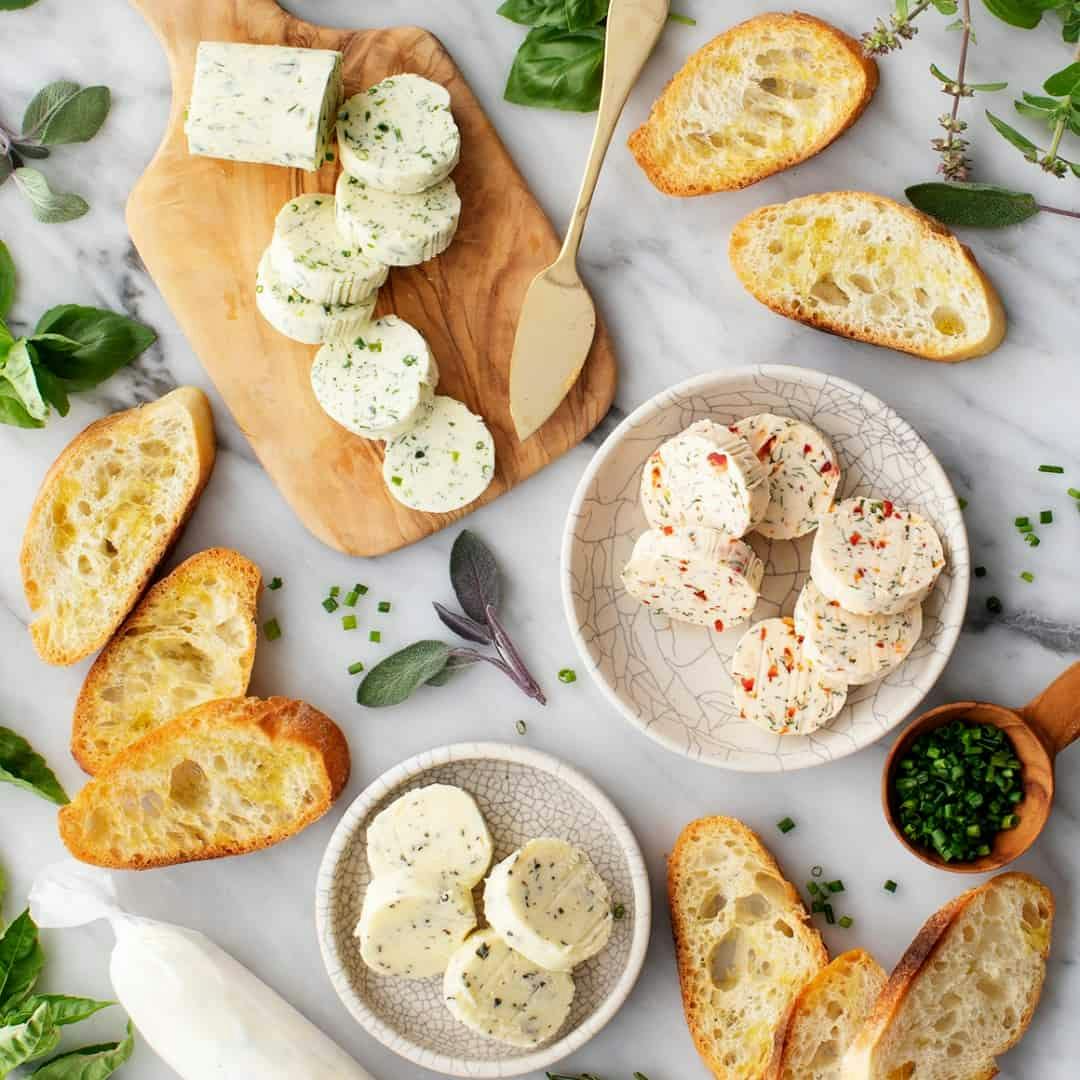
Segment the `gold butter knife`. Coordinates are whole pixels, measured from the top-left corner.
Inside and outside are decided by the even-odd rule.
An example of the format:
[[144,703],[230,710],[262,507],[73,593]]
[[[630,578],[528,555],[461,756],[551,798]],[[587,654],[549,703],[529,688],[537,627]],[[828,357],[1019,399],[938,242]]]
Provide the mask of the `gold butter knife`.
[[670,0],[611,0],[607,22],[605,63],[597,123],[584,178],[563,247],[556,261],[534,279],[527,291],[518,324],[510,370],[510,411],[520,441],[529,438],[552,415],[576,381],[588,355],[596,330],[595,306],[577,271],[577,259],[586,220],[600,172],[618,121],[631,90],[664,29],[669,14]]

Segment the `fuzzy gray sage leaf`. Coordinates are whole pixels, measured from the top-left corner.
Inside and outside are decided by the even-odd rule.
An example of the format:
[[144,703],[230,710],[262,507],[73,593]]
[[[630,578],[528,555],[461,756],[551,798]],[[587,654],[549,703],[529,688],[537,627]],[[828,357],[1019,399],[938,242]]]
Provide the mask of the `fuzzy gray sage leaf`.
[[918,209],[951,226],[986,228],[999,228],[1019,224],[1039,213],[1039,205],[1033,195],[987,184],[928,182],[909,187],[906,192],[909,201]]
[[357,692],[357,703],[370,707],[382,707],[396,705],[405,701],[421,686],[438,677],[445,670],[452,651],[444,642],[427,640],[417,642],[395,653],[375,666],[362,681]]
[[438,616],[445,626],[460,637],[466,640],[479,644],[490,644],[492,640],[491,632],[488,627],[467,616],[452,611],[438,602],[433,602],[433,606]]
[[52,146],[84,142],[94,137],[104,123],[111,105],[110,90],[104,86],[93,86],[80,89],[61,103],[46,116],[38,134],[39,141],[46,146]]
[[44,175],[38,170],[24,166],[14,170],[14,178],[17,185],[29,201],[35,218],[44,223],[60,223],[77,219],[89,211],[89,205],[81,196],[71,193],[56,193],[52,191]]
[[453,544],[450,561],[450,575],[452,587],[463,610],[474,621],[483,625],[487,624],[486,609],[489,605],[497,610],[500,602],[500,585],[498,569],[494,555],[477,535],[466,529],[461,532]]
[[29,103],[24,113],[22,125],[22,135],[27,138],[36,136],[39,130],[51,113],[80,90],[79,84],[66,80],[58,80],[42,88]]

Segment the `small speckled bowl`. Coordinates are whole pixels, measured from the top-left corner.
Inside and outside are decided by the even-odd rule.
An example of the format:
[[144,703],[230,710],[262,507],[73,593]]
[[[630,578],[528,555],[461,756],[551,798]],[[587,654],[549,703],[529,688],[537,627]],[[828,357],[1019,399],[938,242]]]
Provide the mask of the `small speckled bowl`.
[[[430,750],[395,766],[370,785],[349,808],[332,836],[319,872],[316,896],[317,929],[324,962],[335,990],[352,1015],[375,1038],[407,1060],[444,1075],[475,1078],[506,1078],[548,1068],[577,1050],[602,1029],[622,1005],[639,977],[649,939],[651,910],[648,876],[639,846],[626,821],[607,797],[585,776],[554,758],[522,747],[493,743],[466,743]],[[492,832],[497,862],[533,837],[552,836],[565,839],[586,851],[611,890],[613,902],[625,909],[605,950],[574,971],[576,991],[571,1014],[556,1040],[538,1049],[520,1049],[481,1037],[456,1021],[444,1006],[441,979],[409,980],[373,974],[363,963],[354,931],[371,875],[366,858],[366,829],[372,818],[403,793],[434,783],[460,786],[474,796]]]

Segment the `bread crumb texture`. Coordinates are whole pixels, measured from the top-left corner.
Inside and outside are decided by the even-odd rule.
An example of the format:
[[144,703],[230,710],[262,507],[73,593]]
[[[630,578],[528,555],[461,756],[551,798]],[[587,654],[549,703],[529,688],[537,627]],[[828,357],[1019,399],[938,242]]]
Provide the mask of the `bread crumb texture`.
[[689,196],[742,188],[818,153],[857,119],[872,96],[878,80],[876,64],[863,56],[859,43],[824,22],[806,15],[776,13],[755,17],[720,35],[692,56],[656,102],[647,122],[631,136],[629,147],[655,186],[669,195]]

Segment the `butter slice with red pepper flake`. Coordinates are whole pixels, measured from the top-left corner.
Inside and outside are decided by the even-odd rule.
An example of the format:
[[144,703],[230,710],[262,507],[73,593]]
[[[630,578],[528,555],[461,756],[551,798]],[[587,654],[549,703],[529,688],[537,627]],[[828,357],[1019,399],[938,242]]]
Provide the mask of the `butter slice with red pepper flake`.
[[831,508],[840,483],[841,474],[837,455],[828,438],[814,427],[789,417],[763,413],[748,417],[732,425],[732,430],[745,438],[768,473],[770,500],[766,513],[754,530],[773,539],[793,539],[807,534],[817,527],[821,515]]
[[826,599],[838,602],[842,608],[855,614],[882,615],[897,614],[926,599],[946,564],[941,541],[933,526],[922,516],[883,499],[859,497],[844,501],[821,519],[811,554],[811,577]]
[[638,539],[631,557],[622,573],[622,581],[628,593],[655,612],[677,621],[706,626],[721,632],[744,621],[751,616],[757,601],[765,566],[748,545],[712,529],[667,527],[648,531]]
[[663,443],[648,459],[642,474],[641,499],[646,517],[653,528],[701,526],[719,531],[736,538],[744,536],[764,518],[769,504],[769,488],[766,470],[744,438],[726,427],[704,419]]
[[809,734],[828,723],[842,710],[847,698],[847,682],[825,671],[806,655],[801,638],[791,618],[771,618],[755,624],[744,635],[737,646],[732,661],[733,697],[742,718],[774,734]]
[[903,662],[909,655],[921,636],[923,624],[922,606],[918,601],[899,613],[888,615],[859,615],[844,611],[837,602],[826,599],[814,583],[808,579],[797,601],[794,616],[797,633],[802,636],[804,652],[825,670],[842,678],[850,685],[862,685],[881,679]]

